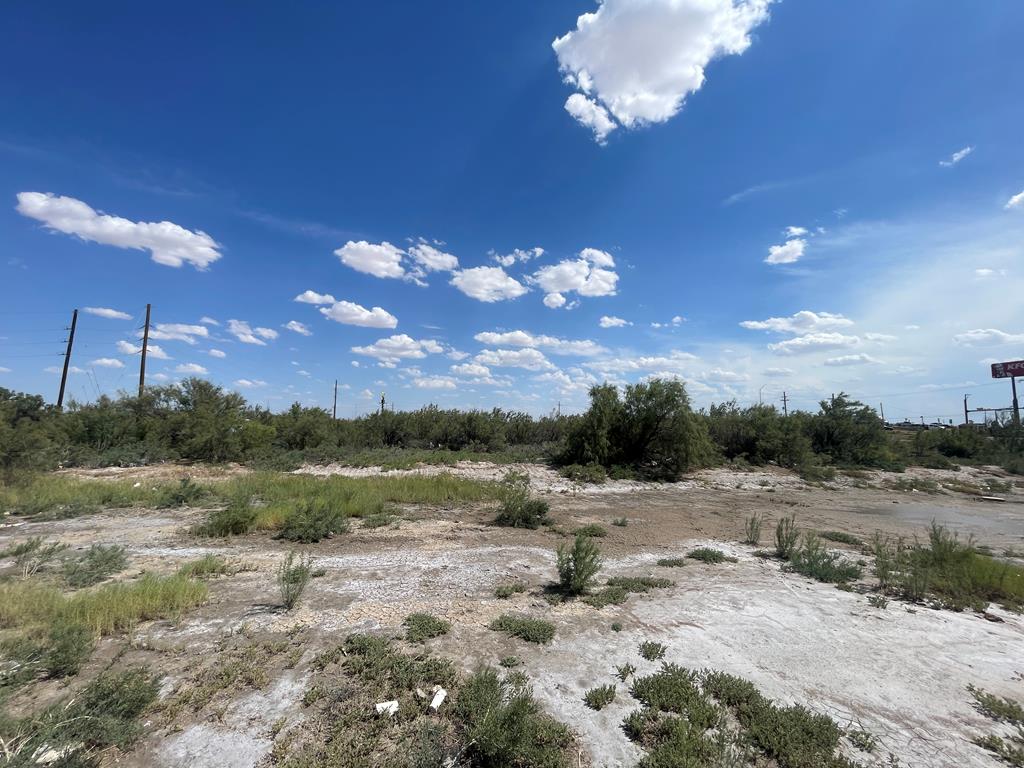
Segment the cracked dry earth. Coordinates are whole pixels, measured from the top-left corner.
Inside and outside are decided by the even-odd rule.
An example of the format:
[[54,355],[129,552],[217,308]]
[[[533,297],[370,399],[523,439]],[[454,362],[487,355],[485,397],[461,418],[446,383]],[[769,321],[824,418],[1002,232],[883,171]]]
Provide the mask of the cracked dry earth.
[[[875,530],[902,535],[920,534],[933,517],[999,551],[1024,545],[1024,496],[1018,487],[997,504],[958,494],[928,496],[841,485],[814,488],[783,472],[739,473],[717,470],[676,485],[608,487],[591,492],[534,482],[552,503],[553,529],[509,530],[488,525],[494,511],[484,506],[404,509],[399,526],[351,532],[308,548],[325,575],[312,581],[300,606],[289,614],[278,609],[274,573],[288,547],[263,535],[208,541],[190,538],[186,527],[205,516],[204,510],[122,510],[57,522],[28,523],[0,530],[0,547],[16,536],[45,535],[81,548],[95,542],[126,544],[133,570],[169,571],[205,553],[221,554],[247,569],[211,581],[211,600],[176,623],[156,622],[137,628],[120,663],[146,663],[165,674],[165,698],[240,638],[280,641],[288,647],[262,662],[265,679],[199,710],[171,719],[155,714],[141,743],[120,765],[243,768],[269,764],[274,743],[302,722],[311,658],[355,630],[400,636],[403,617],[426,610],[453,622],[451,634],[427,642],[428,650],[452,659],[467,672],[511,654],[520,657],[544,708],[575,730],[593,766],[633,766],[642,755],[618,726],[635,704],[624,691],[600,713],[586,708],[581,695],[595,685],[615,683],[614,667],[631,661],[642,675],[658,667],[638,657],[638,643],[652,639],[667,646],[666,660],[691,668],[712,668],[741,675],[779,703],[800,703],[876,735],[880,744],[873,754],[850,753],[862,765],[885,765],[890,752],[905,766],[996,766],[1000,764],[971,739],[1000,730],[972,708],[967,684],[1019,699],[1024,695],[1024,619],[992,607],[989,621],[978,614],[931,610],[892,601],[884,611],[870,606],[863,593],[847,592],[782,571],[777,563],[756,558],[753,547],[737,544],[745,516],[763,511],[768,532],[778,517],[794,513],[801,527],[870,536]],[[554,578],[555,548],[573,528],[594,521],[608,527],[602,575],[655,575],[673,579],[676,584],[600,610],[575,602],[551,607],[540,592]],[[558,633],[548,646],[535,646],[486,629],[493,617],[511,610],[554,621]],[[655,563],[706,543],[736,557],[735,563],[664,568]],[[494,597],[495,586],[512,578],[527,582],[529,590],[502,601]],[[113,657],[115,640],[107,639],[94,665]],[[610,525],[618,517],[628,518],[626,528]]]

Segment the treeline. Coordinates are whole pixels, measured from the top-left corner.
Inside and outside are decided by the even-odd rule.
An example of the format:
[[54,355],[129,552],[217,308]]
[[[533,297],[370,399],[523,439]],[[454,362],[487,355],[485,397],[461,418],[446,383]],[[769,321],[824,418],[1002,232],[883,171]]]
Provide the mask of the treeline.
[[84,465],[129,465],[168,460],[263,463],[284,468],[306,462],[346,460],[361,452],[383,449],[502,454],[504,458],[543,458],[592,473],[674,479],[687,470],[724,462],[791,467],[809,476],[826,476],[835,467],[870,467],[897,469],[910,463],[941,467],[964,461],[994,463],[1024,474],[1024,432],[1012,425],[921,432],[905,440],[888,431],[872,409],[842,394],[821,402],[818,412],[795,412],[785,416],[770,404],[742,408],[732,401],[695,412],[681,381],[657,379],[619,389],[608,384],[591,388],[591,406],[584,415],[534,417],[522,412],[442,410],[433,405],[412,411],[376,413],[358,418],[334,420],[326,410],[295,405],[276,414],[202,379],[190,379],[174,385],[147,389],[143,396],[103,397],[91,404],[72,403],[62,412],[37,397],[0,388],[0,468],[13,469]]

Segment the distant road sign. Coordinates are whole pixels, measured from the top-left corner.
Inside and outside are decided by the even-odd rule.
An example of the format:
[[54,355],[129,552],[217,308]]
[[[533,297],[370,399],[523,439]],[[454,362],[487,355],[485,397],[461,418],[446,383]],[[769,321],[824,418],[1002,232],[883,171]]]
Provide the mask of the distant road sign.
[[1024,360],[1018,360],[1009,362],[993,363],[991,369],[993,378],[1024,377]]

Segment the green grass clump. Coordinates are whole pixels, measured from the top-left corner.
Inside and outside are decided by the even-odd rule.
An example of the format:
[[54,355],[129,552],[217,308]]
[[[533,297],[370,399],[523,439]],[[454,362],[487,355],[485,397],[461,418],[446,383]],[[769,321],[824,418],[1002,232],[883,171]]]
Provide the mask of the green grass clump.
[[796,525],[795,520],[795,516],[781,518],[777,523],[775,537],[775,548],[776,556],[782,559],[788,559],[798,542],[799,538],[799,530]]
[[231,568],[226,559],[213,553],[207,554],[180,567],[178,573],[184,576],[201,579],[221,575],[226,575],[231,572]]
[[27,627],[54,622],[61,619],[80,624],[98,634],[107,634],[130,629],[141,621],[175,617],[205,601],[208,593],[206,585],[181,575],[163,576],[145,574],[135,581],[102,585],[67,595],[50,585],[22,582],[0,584],[0,627]]
[[663,644],[652,641],[642,641],[639,646],[639,653],[641,657],[649,661],[653,661],[661,659],[665,656],[667,649]]
[[46,542],[40,537],[32,537],[25,541],[12,545],[0,552],[0,558],[13,558],[16,567],[24,578],[45,570],[58,559],[61,554],[68,549],[68,545],[60,542]]
[[616,667],[616,675],[621,682],[625,683],[629,677],[635,675],[636,670],[635,666],[627,662],[628,663]]
[[746,518],[745,522],[743,543],[754,546],[757,546],[760,542],[761,532],[761,528],[763,521],[763,515],[760,513],[756,513],[750,517]]
[[571,464],[561,468],[558,473],[577,484],[603,484],[607,479],[607,472],[600,464]]
[[581,599],[589,605],[598,609],[603,608],[609,605],[618,605],[624,603],[628,597],[628,591],[620,586],[610,586],[585,596]]
[[85,626],[59,618],[48,627],[39,627],[11,636],[0,642],[0,655],[6,663],[5,668],[0,675],[0,702],[10,692],[39,677],[52,678],[62,678],[76,675],[92,653],[95,637]]
[[663,567],[684,567],[686,564],[686,558],[662,558],[657,561],[656,565]]
[[713,548],[706,547],[702,547],[693,550],[688,553],[686,558],[698,560],[707,564],[719,564],[725,562],[737,562],[737,558],[728,556],[721,551]]
[[839,554],[829,551],[815,534],[809,533],[804,536],[802,545],[790,553],[790,567],[796,572],[826,583],[843,584],[861,578],[861,568],[856,564],[843,560]]
[[289,514],[285,518],[278,533],[278,538],[300,543],[315,543],[348,530],[348,522],[340,508],[332,506],[323,500],[310,500],[301,503]]
[[278,569],[277,580],[282,599],[282,603],[286,610],[290,610],[297,605],[307,585],[312,578],[313,566],[313,559],[307,554],[297,555],[296,551],[290,551]]
[[421,643],[428,639],[440,636],[448,633],[452,626],[450,622],[438,618],[428,613],[414,613],[407,616],[403,622],[406,629],[406,641],[413,643]]
[[826,531],[819,533],[820,538],[835,542],[846,544],[853,546],[859,546],[863,544],[862,540],[854,535],[838,531]]
[[590,708],[594,710],[599,711],[609,704],[614,701],[616,690],[615,685],[604,685],[590,689],[585,692],[583,699],[585,704]]
[[379,512],[368,515],[362,519],[362,528],[367,529],[374,529],[393,525],[397,525],[399,518],[396,516],[386,512]]
[[550,642],[554,637],[556,629],[554,624],[545,620],[504,614],[491,622],[489,626],[490,630],[500,631],[528,642],[543,644]]
[[205,522],[193,528],[195,535],[211,537],[224,537],[247,534],[253,532],[257,527],[258,511],[251,505],[250,496],[238,495],[231,499],[227,507],[217,510],[210,514]]
[[628,518],[624,517],[617,517],[612,520],[612,525],[618,527],[628,527]]
[[500,485],[501,510],[495,520],[495,524],[506,527],[536,529],[544,522],[549,511],[548,502],[530,497],[530,477],[524,473],[509,470],[505,475]]
[[81,557],[65,560],[63,567],[63,575],[69,586],[79,588],[93,585],[126,568],[128,560],[124,546],[94,544]]
[[92,513],[101,509],[110,509],[134,507],[155,507],[162,494],[162,487],[143,486],[135,487],[132,481],[83,480],[54,474],[38,474],[17,482],[0,485],[0,511],[34,517],[61,519]]
[[614,622],[610,625],[613,632],[621,632],[623,628],[622,622]]
[[189,505],[193,505],[208,495],[209,489],[194,482],[190,476],[181,478],[178,485],[164,485],[157,488],[153,502],[154,506],[162,508],[169,508]]
[[572,547],[559,546],[557,552],[557,566],[560,587],[566,595],[580,595],[586,593],[601,567],[602,560],[599,548],[590,537],[577,535]]
[[657,589],[666,588],[674,585],[674,582],[668,579],[653,577],[612,577],[607,580],[608,587],[618,587],[633,593],[646,593],[653,589]]
[[602,538],[607,535],[607,531],[603,526],[593,523],[578,528],[574,531],[574,535],[579,536]]
[[501,658],[499,664],[504,668],[509,669],[521,666],[523,662],[519,657],[512,655]]
[[495,588],[495,597],[502,599],[507,599],[516,594],[520,594],[525,592],[527,588],[526,583],[521,581],[514,581],[500,584]]

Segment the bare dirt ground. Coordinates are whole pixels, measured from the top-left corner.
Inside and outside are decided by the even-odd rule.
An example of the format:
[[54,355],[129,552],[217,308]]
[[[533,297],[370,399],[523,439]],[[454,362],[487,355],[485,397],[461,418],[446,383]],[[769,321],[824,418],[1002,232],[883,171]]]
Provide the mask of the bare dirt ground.
[[[842,591],[781,570],[777,562],[756,558],[753,547],[737,544],[747,515],[764,512],[766,544],[777,517],[793,514],[804,529],[839,530],[867,538],[877,530],[896,535],[920,535],[933,518],[997,551],[1024,549],[1024,491],[1010,486],[999,503],[956,492],[930,493],[884,489],[895,478],[955,484],[1007,479],[994,469],[914,470],[900,476],[872,473],[817,486],[784,471],[709,470],[672,485],[612,482],[599,486],[576,487],[545,467],[526,465],[536,490],[551,501],[554,527],[528,531],[492,527],[493,508],[482,505],[405,509],[399,526],[352,531],[308,548],[325,574],[311,583],[300,607],[287,614],[278,609],[274,573],[288,547],[263,535],[211,541],[193,538],[186,529],[206,514],[201,510],[119,510],[56,522],[28,522],[0,528],[0,545],[38,534],[82,548],[96,542],[124,544],[132,556],[128,577],[143,570],[169,571],[208,552],[224,555],[246,570],[211,581],[211,600],[176,623],[156,622],[137,628],[120,663],[145,662],[164,673],[167,699],[230,640],[291,637],[294,664],[282,664],[283,652],[267,662],[268,681],[202,711],[169,721],[154,716],[143,742],[121,765],[247,768],[268,763],[275,740],[302,721],[310,658],[355,630],[400,636],[402,618],[413,611],[429,611],[454,623],[451,633],[427,644],[468,671],[513,654],[522,659],[538,698],[551,713],[577,731],[593,766],[633,766],[641,755],[618,725],[635,705],[621,683],[614,703],[598,713],[583,705],[582,693],[595,685],[614,683],[613,667],[629,661],[643,674],[658,666],[640,659],[636,646],[645,639],[666,644],[667,660],[692,668],[715,668],[751,679],[769,698],[810,707],[877,736],[880,745],[873,754],[849,753],[863,765],[884,765],[892,752],[904,767],[999,766],[972,738],[1000,730],[974,710],[966,686],[971,683],[1002,696],[1024,699],[1024,618],[992,607],[988,616],[927,609],[892,601],[886,610],[871,607],[863,593]],[[593,522],[607,526],[603,575],[654,575],[675,579],[675,585],[599,610],[577,602],[553,606],[542,599],[541,590],[555,578],[554,550],[576,526]],[[558,627],[553,643],[539,647],[490,631],[486,624],[504,611],[545,617]],[[665,568],[654,564],[708,543],[738,558],[736,563]],[[497,480],[508,467],[472,463],[451,470],[466,476]],[[494,597],[495,586],[511,579],[525,580],[530,589],[505,601]],[[129,477],[165,479],[195,470],[163,467],[132,471]],[[332,467],[305,470],[319,474],[365,474],[373,470]],[[94,665],[115,655],[115,640],[106,640]],[[421,472],[447,471],[442,467],[422,467]],[[610,525],[624,516],[627,527]]]

